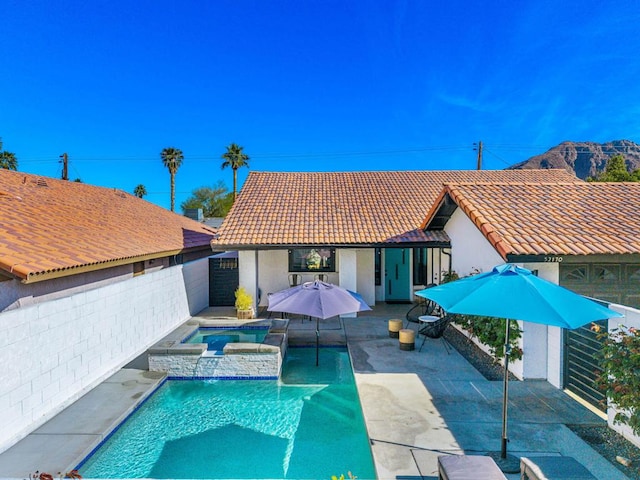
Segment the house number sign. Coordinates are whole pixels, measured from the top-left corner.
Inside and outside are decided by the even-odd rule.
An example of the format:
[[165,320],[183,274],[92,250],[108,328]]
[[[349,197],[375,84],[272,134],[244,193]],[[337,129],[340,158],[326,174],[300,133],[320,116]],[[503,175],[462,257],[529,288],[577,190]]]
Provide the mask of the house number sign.
[[563,256],[557,256],[549,255],[551,256],[537,255],[525,255],[517,256],[508,256],[507,260],[511,262],[534,263],[540,262],[541,263],[559,263],[563,262],[564,258]]

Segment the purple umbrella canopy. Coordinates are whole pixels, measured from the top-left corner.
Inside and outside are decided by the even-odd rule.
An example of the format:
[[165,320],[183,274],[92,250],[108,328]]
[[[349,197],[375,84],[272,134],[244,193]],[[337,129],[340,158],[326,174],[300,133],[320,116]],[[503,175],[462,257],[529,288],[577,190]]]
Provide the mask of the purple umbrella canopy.
[[316,280],[292,287],[269,295],[268,311],[305,315],[316,318],[316,365],[318,365],[319,339],[319,328],[318,319],[325,319],[340,315],[371,310],[359,294],[335,285]]
[[304,283],[269,295],[268,311],[288,313],[305,315],[322,319],[326,319],[335,316],[369,310],[372,310],[363,300],[360,295],[338,286],[320,281]]

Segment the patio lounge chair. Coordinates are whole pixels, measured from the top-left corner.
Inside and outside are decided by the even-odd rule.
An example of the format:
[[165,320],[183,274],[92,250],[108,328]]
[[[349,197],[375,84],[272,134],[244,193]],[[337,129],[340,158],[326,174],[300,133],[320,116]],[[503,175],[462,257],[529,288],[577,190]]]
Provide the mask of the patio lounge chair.
[[441,480],[507,480],[493,459],[488,456],[460,455],[444,455],[438,457],[438,478]]
[[521,471],[521,480],[558,480],[562,479],[581,480],[595,480],[595,478],[585,467],[572,457],[558,456],[546,456],[544,457],[521,457],[520,461]]

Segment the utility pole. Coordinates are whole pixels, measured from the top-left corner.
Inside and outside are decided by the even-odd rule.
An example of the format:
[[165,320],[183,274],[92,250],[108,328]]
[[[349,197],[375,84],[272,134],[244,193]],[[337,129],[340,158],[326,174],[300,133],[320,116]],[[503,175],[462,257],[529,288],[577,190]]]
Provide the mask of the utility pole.
[[477,155],[477,170],[481,170],[482,168],[482,155],[483,145],[482,141],[477,142],[479,143],[474,143],[474,146],[477,145],[477,147],[474,147],[474,150],[477,150],[478,154]]
[[68,180],[68,153],[64,153],[59,157],[62,158],[63,167],[62,172],[62,179],[64,180]]

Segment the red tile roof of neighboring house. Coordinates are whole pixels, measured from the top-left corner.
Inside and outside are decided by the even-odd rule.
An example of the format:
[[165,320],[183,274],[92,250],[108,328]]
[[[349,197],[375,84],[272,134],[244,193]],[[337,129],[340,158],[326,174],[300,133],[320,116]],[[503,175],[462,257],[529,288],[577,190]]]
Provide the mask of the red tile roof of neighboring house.
[[[450,184],[445,186],[423,224],[428,228],[433,222],[442,206],[453,201],[477,227],[505,260],[508,256],[529,255],[640,254],[640,183],[522,183],[494,184]],[[453,212],[447,207],[448,216]]]
[[0,169],[0,271],[5,271],[27,282],[76,273],[83,268],[87,270],[110,267],[116,262],[120,264],[161,257],[210,246],[215,230],[119,190],[105,188]]
[[426,213],[437,198],[444,184],[449,182],[526,181],[580,181],[566,170],[503,170],[499,171],[402,171],[297,173],[267,172],[251,172],[248,177],[235,204],[220,228],[219,238],[211,243],[217,248],[238,248],[316,245],[371,245],[410,243],[449,242],[445,232],[424,232],[419,228]]

